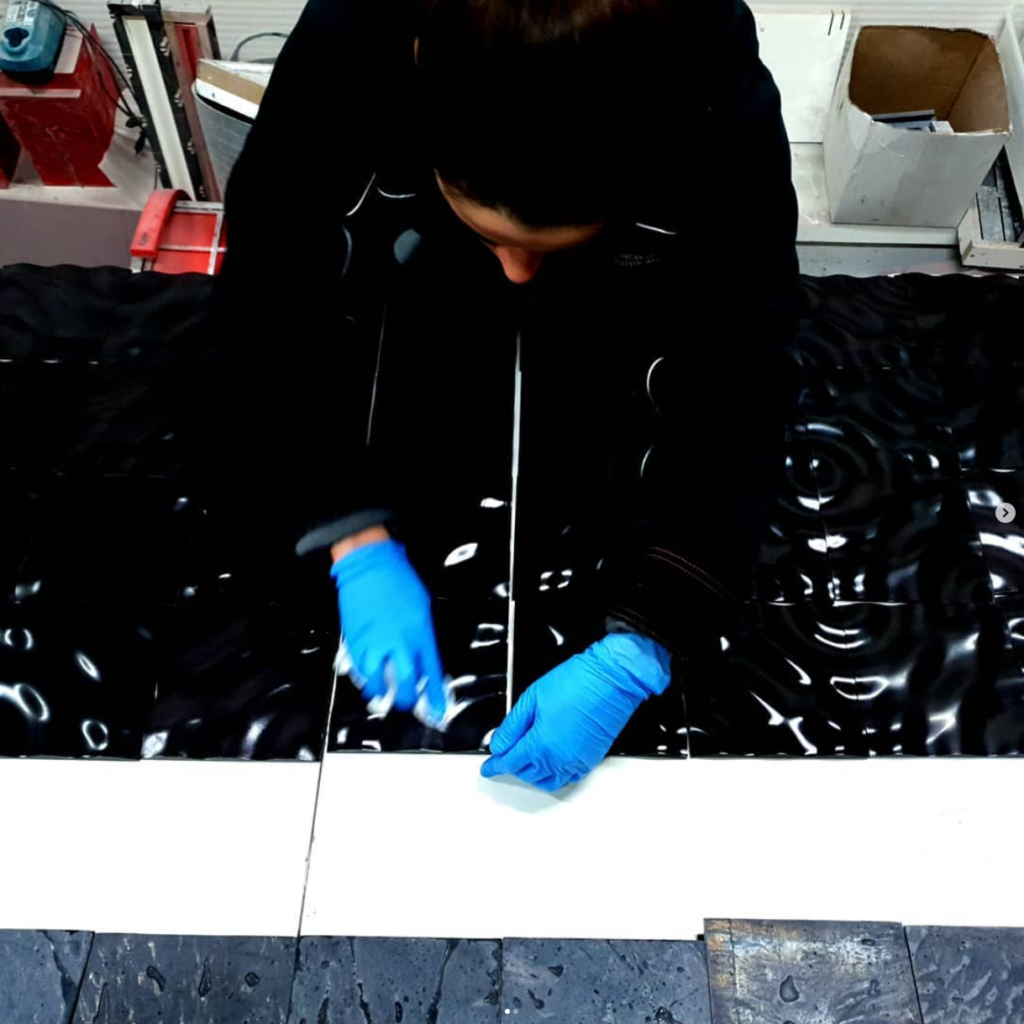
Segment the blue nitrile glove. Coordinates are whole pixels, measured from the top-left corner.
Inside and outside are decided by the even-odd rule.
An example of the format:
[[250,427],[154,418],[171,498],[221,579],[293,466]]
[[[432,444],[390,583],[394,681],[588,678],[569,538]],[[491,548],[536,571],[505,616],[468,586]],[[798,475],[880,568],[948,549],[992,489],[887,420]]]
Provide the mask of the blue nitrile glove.
[[663,693],[671,680],[670,655],[660,644],[636,634],[611,634],[534,682],[522,695],[494,735],[490,744],[492,755],[480,769],[485,778],[509,773],[550,793],[583,778],[604,759],[610,747],[639,705],[651,695]]
[[350,674],[374,712],[386,714],[392,705],[400,711],[412,711],[423,723],[438,728],[444,723],[447,699],[445,679],[433,626],[430,595],[406,556],[405,548],[392,539],[360,546],[337,561],[331,571],[338,590],[343,643],[351,660]]

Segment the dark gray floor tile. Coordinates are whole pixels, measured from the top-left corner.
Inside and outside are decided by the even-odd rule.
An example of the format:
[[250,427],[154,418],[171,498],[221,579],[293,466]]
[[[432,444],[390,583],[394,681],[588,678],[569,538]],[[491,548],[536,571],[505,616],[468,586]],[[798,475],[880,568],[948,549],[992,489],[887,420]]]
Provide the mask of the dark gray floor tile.
[[504,945],[503,990],[501,1004],[503,1015],[511,1011],[517,1024],[553,1021],[569,1024],[710,1024],[705,953],[702,942],[506,939]]
[[936,927],[909,927],[906,931],[924,1024],[1020,1024],[1024,1019],[1024,930]]
[[337,938],[305,937],[300,940],[298,966],[294,981],[290,1024],[392,1024],[494,1024],[498,1021],[502,955],[500,941],[402,938]]
[[26,931],[0,931],[0,1020],[7,1024],[70,1024],[93,936],[92,932]]
[[705,922],[713,1022],[722,1024],[921,1024],[903,926],[887,923],[748,921],[725,919]]
[[142,1024],[171,1024],[180,1021],[190,1024],[286,1024],[295,958],[295,939],[125,935],[109,934],[95,937],[78,1006],[78,1024],[119,1024],[133,1020]]

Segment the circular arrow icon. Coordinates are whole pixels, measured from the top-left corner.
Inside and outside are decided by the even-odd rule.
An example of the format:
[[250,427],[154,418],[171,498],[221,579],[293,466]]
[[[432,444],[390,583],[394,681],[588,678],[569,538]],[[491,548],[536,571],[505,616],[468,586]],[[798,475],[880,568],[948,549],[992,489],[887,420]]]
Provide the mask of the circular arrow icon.
[[1015,520],[1016,512],[1014,506],[1007,503],[1000,503],[996,509],[996,517],[1000,522],[1006,524],[1011,523]]

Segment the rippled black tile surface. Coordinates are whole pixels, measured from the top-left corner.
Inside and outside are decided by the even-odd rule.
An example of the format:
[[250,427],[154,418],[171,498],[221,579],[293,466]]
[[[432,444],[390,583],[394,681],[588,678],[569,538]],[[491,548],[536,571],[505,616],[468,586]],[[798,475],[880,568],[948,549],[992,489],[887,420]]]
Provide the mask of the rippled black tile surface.
[[962,1024],[973,1021],[984,1021],[988,1024],[1014,1024],[1024,1018],[1024,931],[1008,929],[933,927],[907,927],[906,932],[924,1024]]
[[21,568],[19,583],[41,590],[47,597],[84,604],[109,604],[148,608],[177,598],[196,523],[196,511],[189,491],[172,481],[130,476],[90,477],[50,477],[34,489],[37,507],[30,553]]
[[959,482],[915,485],[898,483],[889,491],[884,480],[864,476],[859,479],[845,478],[834,493],[823,492],[823,515],[835,599],[841,601],[936,601],[945,603],[978,602],[990,599],[991,587],[982,552],[982,542],[971,519],[966,492]]
[[940,376],[951,416],[961,467],[965,469],[1024,469],[1024,371],[986,365],[971,365],[940,369]]
[[933,362],[941,362],[951,367],[982,366],[1024,369],[1024,345],[1019,328],[1020,311],[1024,303],[1024,281],[999,275],[978,279],[963,275],[912,275],[905,278],[910,306],[908,312],[916,322],[915,346]]
[[262,548],[256,560],[229,525],[202,508],[185,563],[179,569],[178,600],[160,610],[158,640],[161,671],[157,697],[144,725],[142,757],[161,757],[312,760],[320,758],[331,695],[338,632],[336,602],[326,557],[301,560]]
[[507,689],[513,436],[516,356],[516,333],[491,284],[480,280],[477,266],[474,287],[453,292],[452,265],[442,253],[424,250],[397,279],[384,324],[370,435],[372,455],[394,483],[396,518],[393,528],[434,599],[435,626],[443,664],[454,685],[454,717],[444,733],[427,729],[411,715],[392,710],[384,720],[369,714],[356,687],[340,679],[330,729],[330,750],[418,750],[477,751],[505,715]]
[[785,470],[778,498],[758,555],[750,597],[760,603],[790,603],[800,601],[826,602],[830,600],[833,583],[813,449],[806,442],[806,425],[801,421],[791,433],[785,452]]
[[830,474],[916,482],[949,479],[957,474],[959,467],[950,418],[943,399],[943,390],[936,371],[928,367],[871,369],[837,369],[826,374],[810,372],[800,408],[807,422],[808,440],[816,456],[825,464],[817,469],[827,491]]
[[504,964],[502,1006],[524,1022],[569,1021],[676,1021],[691,1024],[711,1024],[704,944],[699,942],[533,939],[507,939],[504,943]]
[[93,937],[91,932],[33,931],[0,931],[0,1019],[9,1024],[71,1024],[77,998]]
[[863,604],[843,608],[847,643],[870,754],[931,756],[946,754],[987,755],[1020,753],[1024,748],[1024,675],[1013,651],[1004,615],[995,607],[919,605],[885,606]]
[[378,1021],[405,1024],[495,1024],[499,1020],[502,967],[502,949],[499,941],[398,938],[301,938],[292,996],[292,1023],[361,1024]]
[[805,366],[827,372],[836,368],[851,367],[877,368],[918,366],[930,362],[935,350],[921,345],[919,318],[915,315],[917,298],[909,277],[873,278],[870,290],[865,290],[863,279],[838,275],[825,278],[803,278],[806,314],[795,346]]
[[412,561],[432,593],[435,629],[444,668],[451,679],[452,693],[449,722],[444,732],[426,728],[413,715],[392,711],[384,718],[368,715],[362,696],[349,679],[339,679],[330,726],[329,750],[443,750],[455,752],[479,750],[506,713],[509,605],[508,601],[510,514],[509,504],[499,497],[486,495],[466,504],[476,506],[424,537],[411,537],[408,550]]
[[904,601],[931,600],[950,603],[986,600],[991,595],[979,537],[969,515],[966,491],[959,479],[959,461],[938,375],[927,367],[842,371],[812,378],[802,409],[806,417],[808,444],[812,450],[833,584],[832,597],[842,601]]
[[886,1021],[890,1024],[922,1024],[903,927],[899,924],[714,920],[705,921],[705,939],[708,951],[712,1015],[715,1024],[746,1024],[751,1021],[786,1021],[796,1024],[848,1024]]
[[295,957],[296,940],[284,938],[223,938],[97,934],[91,951],[75,1019],[81,1024],[102,1024],[125,1021],[187,1021],[191,1024],[286,1024]]
[[[980,536],[986,565],[993,591],[998,595],[1024,592],[1024,471],[996,470],[975,470],[965,475],[973,523]],[[999,506],[1010,505],[1014,514],[1011,519],[1000,518]]]
[[842,615],[831,609],[817,610],[810,603],[787,606],[771,605],[761,608],[761,624],[745,635],[723,638],[723,654],[720,670],[688,676],[684,681],[691,756],[828,756],[835,755],[858,756],[867,754],[848,638]]
[[[1012,279],[908,276],[870,280],[837,277],[805,280],[806,313],[789,352],[806,377],[802,406],[791,415],[783,483],[747,595],[761,607],[766,629],[732,637],[721,682],[679,676],[664,699],[644,705],[615,749],[630,754],[664,755],[695,754],[1017,752],[1020,744],[1017,666],[1023,665],[1017,597],[1024,593],[1024,331],[1024,284]],[[244,560],[226,561],[204,530],[191,468],[201,436],[189,432],[194,393],[221,355],[201,329],[210,281],[104,270],[9,268],[0,273],[0,609],[5,632],[0,657],[0,752],[137,757],[141,747],[164,756],[305,757],[317,752],[338,627],[328,573],[274,567],[246,578]],[[447,735],[427,733],[412,718],[368,716],[357,692],[343,681],[329,733],[333,749],[478,749],[503,716],[506,689],[513,389],[517,322],[536,319],[522,335],[523,405],[516,558],[516,692],[605,631],[598,569],[610,523],[637,510],[615,505],[616,483],[639,474],[670,480],[709,545],[731,544],[729,485],[749,472],[750,429],[768,410],[720,357],[728,347],[687,340],[700,374],[723,383],[748,414],[731,423],[712,416],[695,437],[668,398],[697,370],[673,358],[679,338],[659,336],[658,283],[624,303],[604,293],[538,317],[529,303],[501,305],[477,277],[453,299],[451,261],[437,254],[406,275],[387,314],[371,437],[376,457],[398,482],[402,536],[434,595],[440,640],[461,707]],[[81,652],[102,677],[83,688],[57,682],[80,678]],[[651,443],[658,423],[685,440],[668,448]],[[830,647],[820,625],[843,629],[846,647]],[[1015,522],[999,522],[993,511],[1001,501],[1017,506]],[[603,348],[623,353],[621,363],[593,358]]]
[[34,756],[138,758],[143,724],[153,702],[159,673],[152,619],[144,610],[128,605],[66,602],[50,598],[44,590],[33,586],[20,586],[17,599],[0,604],[0,756]]

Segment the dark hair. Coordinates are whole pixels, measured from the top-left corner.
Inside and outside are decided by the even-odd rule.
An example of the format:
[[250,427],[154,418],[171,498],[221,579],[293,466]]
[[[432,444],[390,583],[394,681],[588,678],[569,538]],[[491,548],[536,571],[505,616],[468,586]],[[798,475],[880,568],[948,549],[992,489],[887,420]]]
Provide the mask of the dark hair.
[[612,219],[623,212],[632,190],[640,185],[639,151],[646,133],[665,130],[664,104],[674,105],[668,68],[683,58],[674,49],[669,25],[673,6],[682,0],[421,0],[416,95],[423,142],[433,165],[450,190],[499,211],[527,227],[579,225]]

